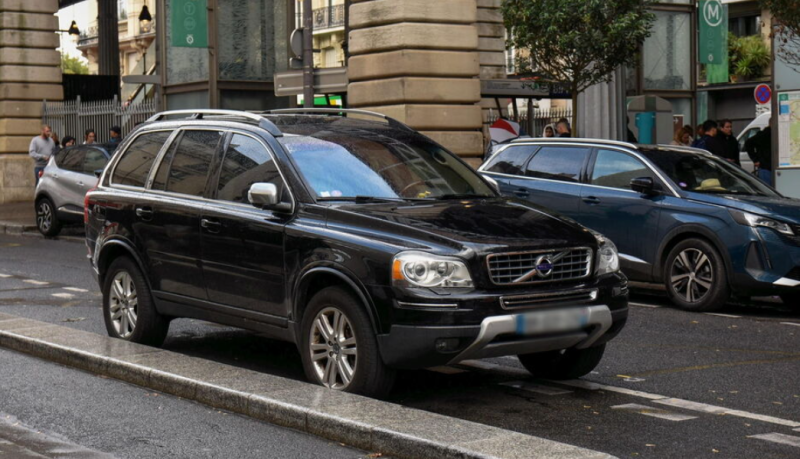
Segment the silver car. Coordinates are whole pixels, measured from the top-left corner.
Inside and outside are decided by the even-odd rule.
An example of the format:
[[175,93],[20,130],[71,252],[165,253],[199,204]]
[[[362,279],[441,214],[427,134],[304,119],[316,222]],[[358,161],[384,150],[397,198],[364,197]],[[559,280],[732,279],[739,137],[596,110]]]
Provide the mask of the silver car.
[[108,150],[101,145],[81,145],[67,148],[52,156],[42,174],[36,189],[35,198],[36,220],[39,231],[44,235],[50,237],[56,236],[60,231],[64,223],[73,222],[83,222],[83,203],[86,192],[97,184],[97,171],[103,171],[111,156]]

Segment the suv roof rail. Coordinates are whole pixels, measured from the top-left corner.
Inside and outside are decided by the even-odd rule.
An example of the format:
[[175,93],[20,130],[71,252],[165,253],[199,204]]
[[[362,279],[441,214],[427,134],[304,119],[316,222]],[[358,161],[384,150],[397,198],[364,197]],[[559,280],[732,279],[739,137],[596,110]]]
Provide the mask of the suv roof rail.
[[659,149],[663,149],[674,150],[706,155],[707,156],[713,156],[713,154],[706,150],[694,147],[680,145],[662,144],[658,144],[650,146]]
[[325,108],[290,108],[288,109],[277,109],[260,112],[266,114],[317,114],[340,115],[347,115],[352,114],[357,115],[377,117],[387,121],[390,126],[397,127],[408,131],[415,132],[411,127],[399,121],[384,114],[367,110],[351,109]]
[[204,115],[220,116],[237,117],[244,118],[258,122],[259,127],[263,128],[275,137],[279,137],[283,135],[280,129],[274,123],[263,116],[258,114],[249,112],[232,110],[210,109],[188,109],[186,110],[177,110],[161,112],[157,113],[147,120],[147,122],[152,122],[161,120],[168,116],[179,115],[189,115],[186,119],[197,120],[203,119]]
[[586,143],[597,143],[621,146],[627,147],[635,150],[637,147],[634,143],[620,141],[603,139],[583,138],[576,138],[568,137],[564,138],[554,137],[521,137],[512,140],[511,143],[518,142],[528,142],[532,141],[537,142],[563,142]]

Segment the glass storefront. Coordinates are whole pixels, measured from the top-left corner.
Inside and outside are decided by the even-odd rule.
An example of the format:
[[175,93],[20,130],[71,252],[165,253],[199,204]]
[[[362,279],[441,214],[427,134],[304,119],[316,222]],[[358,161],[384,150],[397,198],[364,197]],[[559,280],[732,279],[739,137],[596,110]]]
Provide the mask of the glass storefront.
[[664,11],[655,11],[656,20],[652,30],[652,34],[644,43],[643,56],[644,90],[692,90],[692,85],[692,32],[691,13]]
[[227,0],[219,2],[218,23],[219,49],[218,64],[220,80],[258,81],[271,81],[275,70],[274,21],[274,0],[253,1],[249,0]]

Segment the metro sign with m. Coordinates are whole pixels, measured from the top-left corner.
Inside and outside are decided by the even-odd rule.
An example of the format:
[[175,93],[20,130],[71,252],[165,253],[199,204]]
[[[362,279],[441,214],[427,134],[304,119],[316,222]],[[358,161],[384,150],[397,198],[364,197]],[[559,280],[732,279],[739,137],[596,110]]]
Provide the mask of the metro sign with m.
[[727,52],[727,6],[722,4],[721,0],[701,0],[699,6],[699,30],[698,57],[700,62],[706,64],[724,64]]

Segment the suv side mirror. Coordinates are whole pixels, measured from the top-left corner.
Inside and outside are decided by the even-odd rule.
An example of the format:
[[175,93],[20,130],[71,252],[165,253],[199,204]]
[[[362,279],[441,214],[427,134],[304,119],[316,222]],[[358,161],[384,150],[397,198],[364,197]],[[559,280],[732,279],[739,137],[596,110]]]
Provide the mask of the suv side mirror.
[[632,190],[639,193],[648,195],[652,195],[656,193],[655,187],[655,183],[651,177],[639,177],[631,180],[630,185]]
[[289,204],[279,202],[278,190],[276,185],[272,183],[260,182],[251,185],[251,186],[248,192],[248,199],[251,204],[257,208],[277,211],[282,212],[287,212],[291,210],[291,205]]

